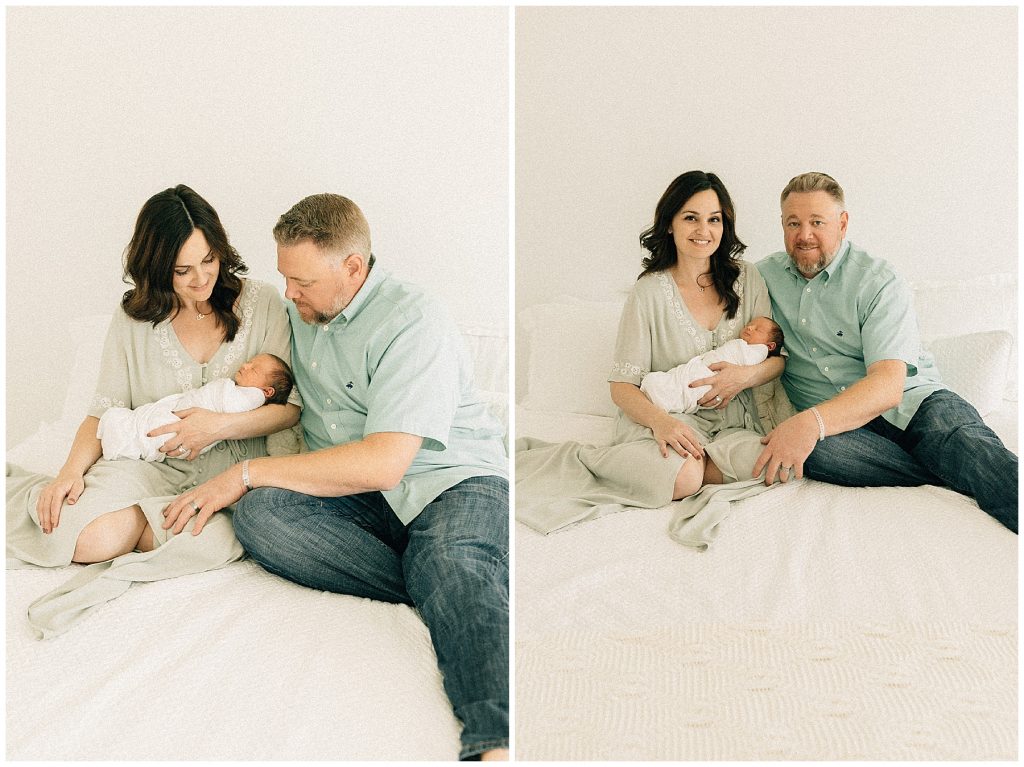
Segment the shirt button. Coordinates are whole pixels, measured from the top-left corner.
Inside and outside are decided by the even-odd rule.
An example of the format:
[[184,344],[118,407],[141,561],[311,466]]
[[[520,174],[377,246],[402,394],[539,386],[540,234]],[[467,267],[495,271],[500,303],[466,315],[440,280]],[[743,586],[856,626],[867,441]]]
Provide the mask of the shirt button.
[[825,372],[829,371],[829,367],[827,366],[826,365],[823,369]]
[[809,287],[807,287],[806,290],[807,293],[809,293],[811,292],[811,288]]
[[[801,318],[801,320],[800,320],[802,324],[806,324],[806,318]],[[315,367],[315,363],[313,363],[314,368]]]
[[326,404],[330,405],[331,403],[332,405],[332,400],[329,398],[326,400]]
[[337,429],[336,424],[332,423],[330,426],[331,429]]
[[311,363],[311,367],[316,368],[318,365],[318,363],[314,361],[314,362]]
[[840,391],[845,391],[846,389],[846,387],[845,386],[841,386],[840,389]]
[[203,473],[204,470],[201,468],[199,468],[198,471],[198,473]]
[[817,348],[816,347],[812,347],[812,352],[816,352],[817,350]]

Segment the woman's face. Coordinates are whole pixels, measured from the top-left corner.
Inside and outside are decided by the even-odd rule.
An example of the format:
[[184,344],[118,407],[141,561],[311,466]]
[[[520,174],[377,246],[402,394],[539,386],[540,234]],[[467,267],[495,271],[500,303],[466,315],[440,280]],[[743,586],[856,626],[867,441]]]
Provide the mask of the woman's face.
[[179,299],[184,303],[197,303],[207,301],[211,296],[219,274],[220,258],[212,252],[203,233],[197,228],[183,244],[179,252],[173,268],[172,286]]
[[675,243],[678,259],[708,259],[717,249],[721,241],[723,230],[723,216],[718,196],[713,190],[704,190],[693,195],[673,217],[670,230]]

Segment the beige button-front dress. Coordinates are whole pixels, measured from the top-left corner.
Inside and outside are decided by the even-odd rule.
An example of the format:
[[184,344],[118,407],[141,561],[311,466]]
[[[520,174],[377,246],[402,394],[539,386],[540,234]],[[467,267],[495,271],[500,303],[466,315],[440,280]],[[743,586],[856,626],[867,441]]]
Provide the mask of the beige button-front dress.
[[[82,568],[71,580],[29,605],[29,623],[41,638],[61,633],[93,608],[121,594],[135,581],[150,581],[209,570],[239,559],[245,554],[233,532],[229,509],[214,515],[198,536],[191,535],[192,520],[178,536],[162,529],[162,510],[178,495],[211,478],[244,459],[266,455],[266,437],[223,441],[191,462],[168,456],[164,462],[100,458],[85,474],[85,489],[76,504],[63,506],[58,525],[51,534],[43,534],[35,507],[40,492],[54,477],[27,472],[17,466],[7,465],[7,567],[29,565],[51,567],[70,565],[80,532],[98,516],[138,504],[153,529],[157,546],[150,552],[136,552]],[[195,389],[212,380],[233,377],[244,362],[263,351],[290,361],[290,327],[281,297],[271,285],[250,279],[245,281],[236,307],[241,321],[234,340],[222,345],[206,365],[195,362],[178,340],[169,319],[157,324],[132,320],[119,307],[112,320],[104,346],[99,383],[88,414],[99,418],[108,407],[134,408],[172,394]],[[290,401],[300,404],[297,391]]]
[[[516,519],[545,534],[631,507],[658,508],[671,502],[675,479],[685,459],[670,449],[668,457],[663,457],[650,428],[640,425],[619,409],[611,447],[596,447],[573,442],[553,444],[527,437],[516,440]],[[741,270],[735,284],[741,303],[734,318],[723,317],[712,331],[704,328],[691,316],[670,274],[664,271],[640,277],[626,301],[620,322],[610,382],[627,382],[638,386],[649,371],[666,371],[739,336],[740,329],[756,316],[771,316],[770,299],[764,282],[754,265],[740,261]],[[702,409],[694,414],[670,413],[697,431],[707,453],[723,473],[727,485],[705,487],[701,492],[679,503],[670,531],[679,543],[705,549],[718,523],[728,512],[729,502],[765,490],[760,480],[751,478],[753,465],[761,451],[762,428],[752,390],[744,390],[722,410]]]

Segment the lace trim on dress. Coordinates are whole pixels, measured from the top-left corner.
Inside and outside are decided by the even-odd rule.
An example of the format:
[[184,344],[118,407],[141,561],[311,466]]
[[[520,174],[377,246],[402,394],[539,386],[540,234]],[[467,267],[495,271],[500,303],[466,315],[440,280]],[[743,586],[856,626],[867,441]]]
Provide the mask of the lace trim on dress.
[[245,351],[247,340],[251,332],[257,299],[261,291],[263,283],[259,283],[246,279],[245,286],[239,306],[241,315],[241,320],[238,332],[229,347],[222,364],[211,372],[211,379],[227,377],[228,371]]
[[124,401],[114,398],[106,396],[102,396],[99,394],[95,394],[89,409],[100,407],[107,409],[114,407],[126,407],[126,403]]
[[683,307],[680,300],[673,280],[665,271],[656,273],[659,284],[672,313],[683,328],[694,340],[698,356],[709,350],[707,339],[707,332],[698,333],[697,329],[690,320],[688,312]]
[[640,377],[646,376],[648,372],[641,367],[627,362],[613,362],[613,372],[622,375]]
[[[682,307],[674,282],[670,276],[664,272],[657,272],[657,276],[660,286],[672,312],[681,325],[694,340],[698,356],[709,350],[707,341],[708,337],[707,331],[699,332],[697,327],[691,322],[688,312]],[[738,337],[737,328],[741,319],[741,315],[738,310],[735,316],[718,325],[715,330],[709,333],[715,348],[722,343],[721,339],[731,340]],[[741,266],[739,274],[734,284],[741,306],[743,302],[746,270]]]
[[[245,343],[251,331],[255,306],[262,284],[251,280],[246,280],[241,296],[240,303],[241,323],[234,339],[229,345],[223,363],[212,371],[210,379],[225,377],[229,368],[242,354],[245,348]],[[183,361],[176,345],[172,343],[170,336],[170,321],[166,320],[155,331],[158,345],[161,349],[164,360],[175,372],[176,382],[181,392],[191,391],[194,387],[193,369],[198,366],[193,360]]]

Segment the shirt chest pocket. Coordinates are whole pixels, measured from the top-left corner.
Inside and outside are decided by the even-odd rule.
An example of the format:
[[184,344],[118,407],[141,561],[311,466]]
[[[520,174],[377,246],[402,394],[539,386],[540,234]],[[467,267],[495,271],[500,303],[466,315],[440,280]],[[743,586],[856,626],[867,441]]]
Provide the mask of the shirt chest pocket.
[[325,411],[323,417],[325,434],[332,443],[341,444],[362,439],[366,420],[366,416],[359,412],[351,410],[338,410],[336,411]]

